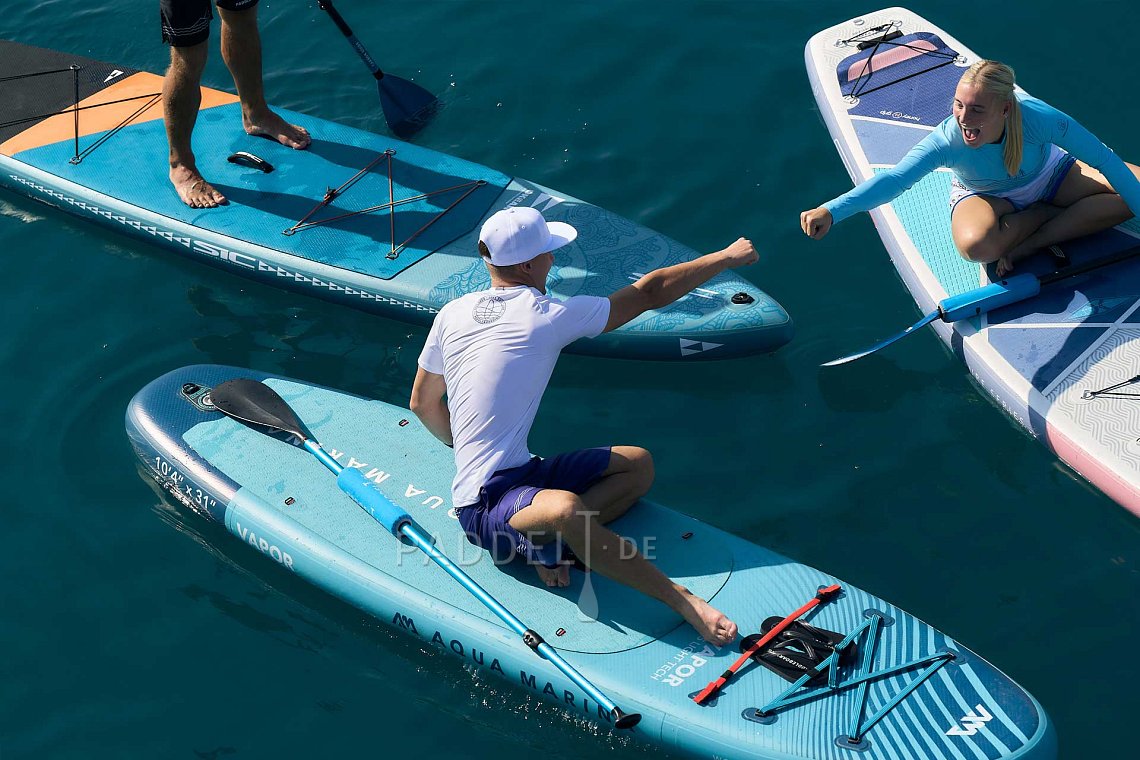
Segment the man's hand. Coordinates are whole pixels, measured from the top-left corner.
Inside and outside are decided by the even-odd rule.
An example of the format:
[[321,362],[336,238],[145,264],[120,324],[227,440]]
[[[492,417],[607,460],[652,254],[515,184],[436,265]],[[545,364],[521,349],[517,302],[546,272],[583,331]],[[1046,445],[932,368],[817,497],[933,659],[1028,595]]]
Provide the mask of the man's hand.
[[729,260],[729,268],[735,268],[752,264],[759,260],[758,254],[751,241],[742,237],[736,241],[722,251]]
[[801,213],[801,227],[804,233],[813,239],[817,240],[823,238],[828,232],[833,222],[833,218],[829,210],[823,207],[818,207],[811,210],[805,211]]
[[610,315],[604,331],[608,332],[617,328],[646,311],[667,306],[726,269],[750,265],[758,260],[758,255],[750,240],[742,237],[724,249],[705,255],[693,260],[655,270],[641,277],[634,283],[609,296],[610,304]]

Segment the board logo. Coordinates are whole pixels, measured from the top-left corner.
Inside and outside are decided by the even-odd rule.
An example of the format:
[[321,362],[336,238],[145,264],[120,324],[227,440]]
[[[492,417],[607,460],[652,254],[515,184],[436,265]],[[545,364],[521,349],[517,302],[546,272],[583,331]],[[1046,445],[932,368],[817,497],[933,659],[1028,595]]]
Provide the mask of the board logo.
[[472,314],[474,320],[480,324],[490,324],[500,319],[505,312],[505,302],[501,297],[488,295],[481,297],[474,307]]
[[103,83],[107,83],[116,78],[123,75],[125,72],[115,69],[103,80]]
[[722,346],[725,344],[707,342],[682,338],[679,338],[680,356],[685,357],[711,350]]
[[949,736],[972,736],[980,729],[985,727],[985,724],[992,720],[992,716],[981,704],[975,705],[975,711],[969,711],[960,719],[962,724],[953,726],[944,733]]

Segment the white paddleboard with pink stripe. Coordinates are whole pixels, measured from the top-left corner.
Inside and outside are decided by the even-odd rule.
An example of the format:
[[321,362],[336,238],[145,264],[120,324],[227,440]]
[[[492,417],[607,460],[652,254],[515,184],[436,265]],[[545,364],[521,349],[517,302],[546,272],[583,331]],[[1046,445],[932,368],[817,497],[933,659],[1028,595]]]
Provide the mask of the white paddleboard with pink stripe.
[[[940,336],[963,361],[999,406],[1053,450],[1070,467],[1128,509],[1140,516],[1140,257],[1051,285],[1035,298],[993,311],[974,320],[932,325]],[[906,8],[889,8],[849,20],[814,35],[805,47],[806,64],[816,101],[849,174],[857,184],[895,165],[911,148],[950,114],[953,91],[965,67],[980,57],[951,35]],[[942,298],[963,293],[991,282],[986,268],[960,258],[950,236],[950,172],[936,171],[889,204],[870,213],[893,262],[920,309],[928,314]],[[1140,245],[1140,227],[1135,220],[1114,229],[1064,245],[1073,266]],[[1019,265],[1019,272],[1048,273],[1058,265],[1052,257],[1040,255]],[[1033,93],[1065,111],[1064,92]],[[988,50],[984,55],[1002,60],[1002,50]],[[1131,146],[1115,146],[1126,154]]]

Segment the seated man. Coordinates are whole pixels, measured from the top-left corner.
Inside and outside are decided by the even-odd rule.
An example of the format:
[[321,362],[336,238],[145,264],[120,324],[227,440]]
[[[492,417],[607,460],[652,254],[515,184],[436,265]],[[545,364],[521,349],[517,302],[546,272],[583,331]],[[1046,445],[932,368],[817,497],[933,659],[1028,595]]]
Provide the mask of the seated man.
[[653,463],[647,450],[626,445],[569,452],[545,460],[530,454],[526,440],[561,349],[575,340],[613,330],[648,310],[665,307],[725,269],[753,263],[759,258],[750,241],[741,238],[724,250],[652,272],[606,298],[586,295],[557,300],[546,293],[547,276],[554,262],[552,251],[574,240],[578,232],[567,223],[547,222],[535,208],[515,207],[492,214],[480,231],[479,251],[490,272],[492,288],[457,298],[439,312],[428,334],[411,394],[410,407],[435,437],[454,448],[457,468],[452,494],[460,522],[470,540],[491,551],[497,561],[509,559],[517,551],[534,563],[547,586],[568,586],[569,567],[556,561],[563,540],[586,566],[664,602],[686,619],[706,641],[721,646],[735,639],[738,626],[705,601],[669,579],[605,524],[624,514],[651,487]]

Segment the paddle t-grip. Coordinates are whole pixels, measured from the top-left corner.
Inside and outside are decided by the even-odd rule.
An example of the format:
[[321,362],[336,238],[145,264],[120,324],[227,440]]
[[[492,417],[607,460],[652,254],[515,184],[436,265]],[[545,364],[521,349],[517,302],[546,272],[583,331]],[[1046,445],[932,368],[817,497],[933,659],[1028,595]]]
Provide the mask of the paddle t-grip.
[[405,526],[415,524],[408,513],[396,505],[380,490],[378,485],[366,477],[358,468],[344,468],[337,477],[338,486],[358,504],[394,535],[398,538],[402,537],[401,532]]

